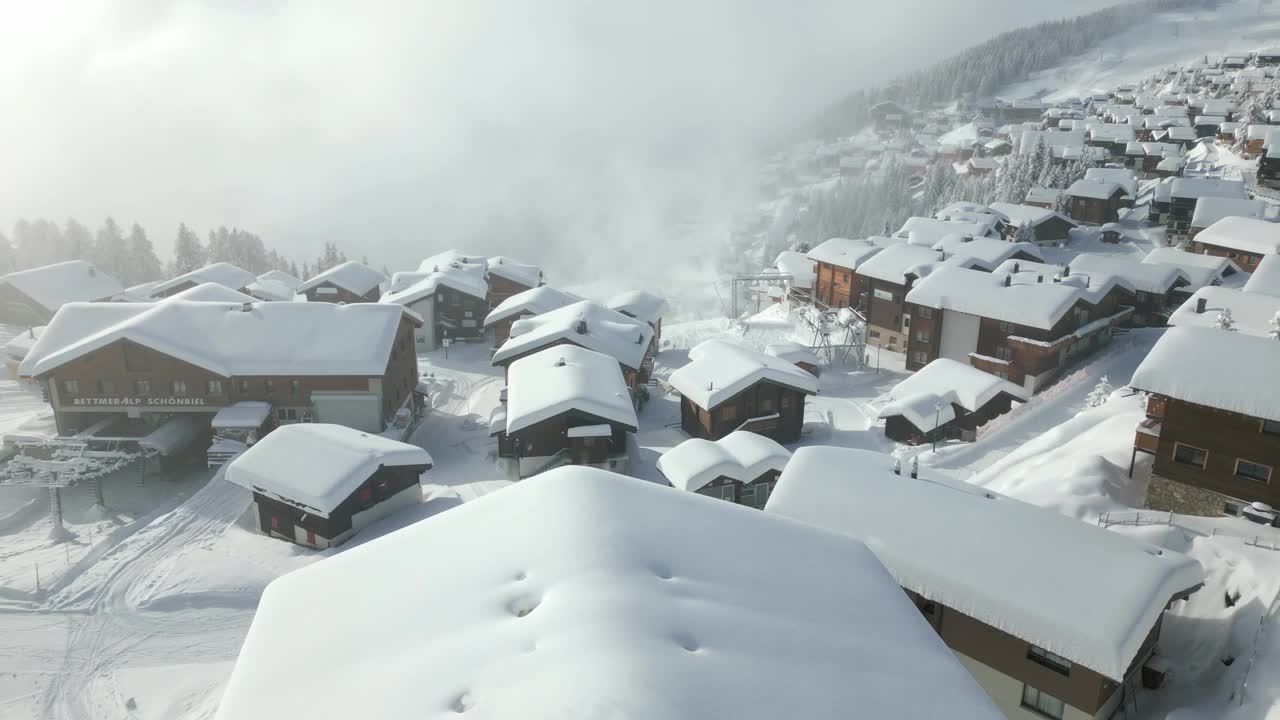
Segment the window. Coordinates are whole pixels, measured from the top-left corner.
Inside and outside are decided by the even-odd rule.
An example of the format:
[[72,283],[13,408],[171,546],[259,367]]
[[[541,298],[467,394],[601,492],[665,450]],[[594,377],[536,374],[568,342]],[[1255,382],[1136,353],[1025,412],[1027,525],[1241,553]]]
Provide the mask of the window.
[[916,312],[921,319],[932,319],[933,315],[933,309],[928,307],[917,307]]
[[280,525],[280,520],[278,516],[272,515],[270,519],[270,525],[273,530],[279,529]]
[[1280,421],[1268,420],[1262,420],[1262,431],[1263,433],[1280,435]]
[[247,395],[249,391],[248,386],[248,381],[243,379],[238,381],[238,390],[239,394],[243,395]]
[[1063,701],[1025,684],[1022,696],[1022,706],[1054,720],[1061,720],[1064,713],[1064,706]]
[[1038,646],[1031,645],[1028,652],[1028,659],[1058,672],[1064,675],[1069,675],[1072,667],[1072,662],[1061,656],[1046,650]]
[[126,342],[123,346],[125,365],[127,370],[131,372],[150,371],[149,356],[146,349],[130,342]]
[[174,397],[186,397],[187,393],[187,387],[185,381],[181,380],[173,380],[170,385],[171,395]]
[[731,421],[737,419],[737,407],[732,405],[722,407],[719,411],[719,416],[722,421]]
[[736,488],[731,482],[725,484],[711,487],[708,494],[713,497],[731,502],[736,502],[737,498]]
[[1175,443],[1175,447],[1173,455],[1174,462],[1198,467],[1202,469],[1206,467],[1208,452],[1202,449],[1179,443]]
[[999,330],[1003,333],[1010,334],[1014,332],[1015,328],[1014,324],[1004,321],[1000,321],[999,326]]
[[102,397],[113,397],[115,393],[114,381],[103,379],[97,381],[96,386],[98,395]]
[[151,384],[149,379],[138,379],[133,382],[134,394],[140,397],[147,397],[151,395]]
[[223,394],[222,380],[212,379],[207,381],[207,389],[206,394],[212,396],[219,396]]
[[274,388],[274,384],[273,380],[267,379],[264,382],[264,390],[266,395],[269,396],[273,394]]
[[63,392],[69,395],[79,395],[80,393],[79,380],[64,380],[62,384]]
[[922,342],[926,343],[930,342],[930,332],[926,329],[922,329],[916,331],[916,338],[918,342]]
[[773,395],[762,395],[759,400],[759,410],[763,413],[767,414],[775,412],[777,403],[777,398]]
[[911,315],[903,315],[902,320],[903,327],[909,329],[911,324]]
[[1008,380],[1009,378],[1008,372],[1004,370],[1000,370],[994,373],[994,374],[1001,379]]
[[277,408],[277,418],[281,421],[296,421],[298,416],[296,408],[285,408]]
[[869,337],[876,339],[880,339],[880,333],[876,330],[870,330],[868,333]]
[[922,351],[912,352],[912,361],[918,364],[928,364],[928,354]]
[[300,385],[299,381],[295,379],[289,381],[290,387],[290,396],[297,396],[299,393]]
[[759,509],[764,508],[771,493],[773,483],[763,483],[755,486],[754,498],[754,502],[753,506]]
[[1265,483],[1269,482],[1272,470],[1271,466],[1261,464],[1252,462],[1242,459],[1237,459],[1236,463],[1235,472],[1236,477]]
[[1001,360],[1006,361],[1012,361],[1013,357],[1013,353],[1012,349],[1006,346],[1001,346],[996,349],[996,357]]

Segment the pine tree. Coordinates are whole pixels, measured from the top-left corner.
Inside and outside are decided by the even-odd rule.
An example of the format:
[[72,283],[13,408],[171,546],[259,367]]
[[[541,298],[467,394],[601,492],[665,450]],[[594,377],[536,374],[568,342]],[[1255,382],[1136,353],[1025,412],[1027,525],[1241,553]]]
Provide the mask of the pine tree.
[[1034,227],[1029,222],[1025,222],[1017,226],[1013,238],[1014,242],[1025,242],[1034,243],[1036,238]]
[[1280,340],[1280,311],[1277,311],[1271,321],[1268,336],[1273,339]]
[[64,224],[62,233],[64,246],[68,259],[79,258],[87,258],[91,256],[93,245],[93,237],[91,231],[85,226],[74,219],[70,217]]
[[0,233],[0,275],[9,273],[17,270],[16,260],[13,248],[8,238]]
[[133,285],[143,282],[162,279],[163,273],[161,264],[155,253],[153,245],[140,225],[135,222],[132,226],[128,240],[127,272],[123,276],[122,281],[129,285]]
[[299,273],[299,268],[295,261],[290,261],[288,269],[286,271],[291,275],[296,278],[302,279]]
[[1235,324],[1229,307],[1224,307],[1219,313],[1213,325],[1214,328],[1225,331],[1235,331]]
[[1092,408],[1101,406],[1107,402],[1113,390],[1106,375],[1103,375],[1097,385],[1092,389],[1087,398],[1087,405]]
[[205,264],[205,251],[200,243],[198,235],[184,224],[180,222],[174,246],[173,275],[181,275],[199,268]]
[[120,228],[113,218],[108,217],[101,228],[96,233],[93,251],[94,264],[100,269],[123,282],[130,275],[128,246]]

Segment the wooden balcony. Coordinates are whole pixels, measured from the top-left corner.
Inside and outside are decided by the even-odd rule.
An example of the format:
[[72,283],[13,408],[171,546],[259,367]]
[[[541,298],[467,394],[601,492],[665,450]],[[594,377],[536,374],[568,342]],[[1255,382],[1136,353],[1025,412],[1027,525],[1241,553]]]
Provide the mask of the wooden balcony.
[[1148,418],[1140,422],[1135,433],[1135,450],[1141,452],[1154,455],[1157,451],[1161,427],[1161,420]]

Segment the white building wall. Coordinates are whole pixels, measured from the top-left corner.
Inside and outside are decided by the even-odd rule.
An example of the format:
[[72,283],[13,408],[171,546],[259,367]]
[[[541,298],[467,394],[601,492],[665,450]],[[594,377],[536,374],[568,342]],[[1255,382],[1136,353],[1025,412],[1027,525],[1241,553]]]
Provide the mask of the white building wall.
[[437,349],[436,327],[434,320],[434,294],[410,303],[407,307],[423,318],[423,326],[415,329],[415,344],[419,352],[428,352]]
[[940,357],[951,359],[966,365],[970,364],[969,354],[976,352],[980,326],[980,320],[978,316],[945,309],[943,317],[943,324],[940,348]]
[[[992,699],[1003,714],[1010,720],[1045,720],[1043,715],[1022,707],[1021,703],[1023,683],[961,653],[954,653],[961,663],[977,681]],[[1076,708],[1064,704],[1063,720],[1095,720],[1095,716],[1091,716]]]

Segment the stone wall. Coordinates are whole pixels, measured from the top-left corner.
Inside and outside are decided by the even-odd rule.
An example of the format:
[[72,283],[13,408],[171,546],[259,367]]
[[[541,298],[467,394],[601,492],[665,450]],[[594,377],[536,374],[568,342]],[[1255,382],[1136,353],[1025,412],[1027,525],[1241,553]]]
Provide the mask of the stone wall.
[[1147,490],[1146,507],[1154,510],[1169,511],[1181,514],[1213,517],[1222,516],[1226,502],[1231,502],[1240,505],[1246,504],[1216,493],[1189,485],[1169,480],[1153,474],[1150,479]]

